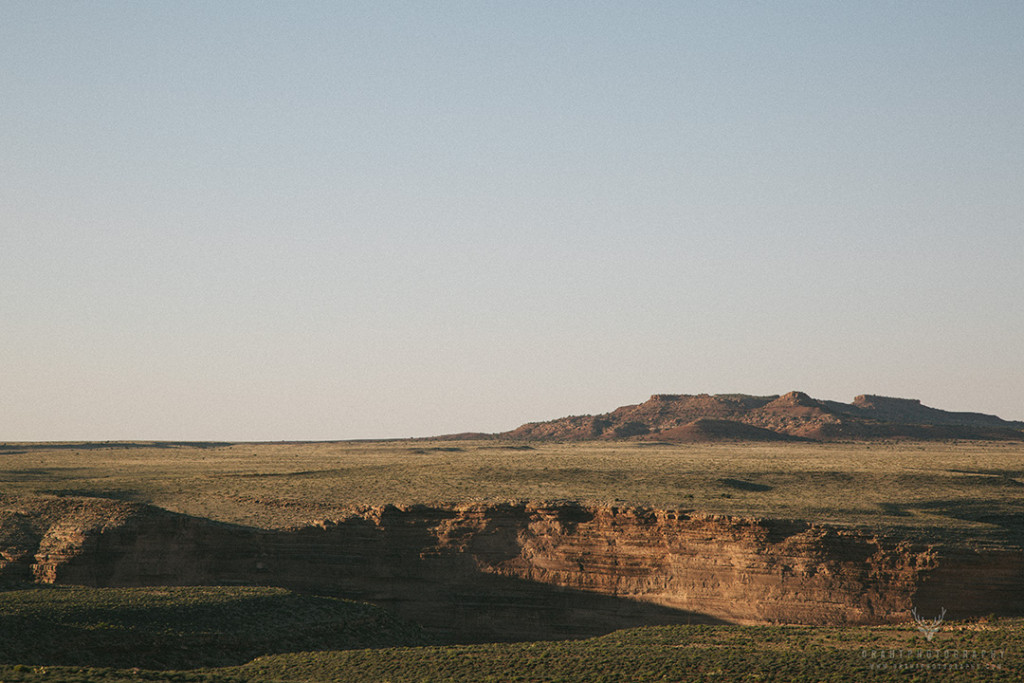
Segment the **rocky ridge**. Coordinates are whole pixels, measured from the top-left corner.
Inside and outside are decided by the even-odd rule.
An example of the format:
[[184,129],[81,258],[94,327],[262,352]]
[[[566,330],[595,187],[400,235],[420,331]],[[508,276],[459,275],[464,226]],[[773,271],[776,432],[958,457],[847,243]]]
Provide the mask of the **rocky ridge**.
[[827,440],[904,438],[928,440],[939,439],[1024,440],[1024,422],[1013,422],[980,413],[949,412],[922,405],[918,400],[865,395],[857,396],[851,404],[815,399],[802,392],[794,391],[781,396],[659,394],[640,404],[624,406],[600,415],[572,416],[549,421],[529,423],[497,436],[502,438],[552,440],[618,439],[682,441],[757,440]]

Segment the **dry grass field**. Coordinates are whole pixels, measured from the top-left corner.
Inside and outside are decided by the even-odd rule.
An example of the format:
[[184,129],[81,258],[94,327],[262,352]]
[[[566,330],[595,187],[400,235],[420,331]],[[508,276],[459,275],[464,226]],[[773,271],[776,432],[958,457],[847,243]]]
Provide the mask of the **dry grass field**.
[[357,505],[485,501],[573,499],[587,502],[635,504],[746,516],[800,519],[924,537],[1018,546],[1024,542],[1024,444],[1003,442],[770,444],[732,443],[690,445],[625,442],[544,443],[540,442],[402,440],[364,442],[203,444],[149,443],[14,444],[0,445],[0,491],[19,493],[98,496],[150,503],[176,512],[272,529],[340,515]]
[[[278,529],[345,514],[356,505],[568,499],[594,503],[642,505],[744,516],[802,519],[921,539],[1009,547],[1024,547],[1024,444],[1003,442],[771,444],[729,443],[688,445],[626,442],[403,441],[375,442],[201,444],[189,443],[0,444],[0,492],[5,494],[103,497],[140,502],[218,521]],[[925,639],[912,623],[881,627],[677,626],[631,628],[588,640],[443,646],[420,643],[419,631],[372,606],[269,588],[234,587],[109,589],[25,586],[0,591],[0,679],[12,681],[85,681],[168,680],[217,681],[649,681],[774,680],[800,681],[899,680],[1019,680],[1023,628],[1020,619],[995,618],[946,623],[934,642]]]
[[[633,628],[583,640],[443,646],[343,647],[354,630],[344,611],[366,612],[366,605],[336,605],[325,618],[320,600],[276,591],[218,590],[209,606],[234,605],[237,609],[226,619],[215,617],[213,610],[184,602],[181,589],[165,596],[182,610],[151,624],[140,619],[153,613],[151,599],[138,604],[133,590],[65,590],[48,613],[34,608],[37,601],[22,592],[6,597],[6,603],[32,618],[32,632],[16,631],[0,650],[0,680],[87,683],[123,681],[192,681],[198,683],[332,682],[571,683],[701,682],[724,681],[848,682],[853,681],[1020,681],[1024,624],[1017,618],[947,624],[930,642],[911,624],[878,627],[704,626],[664,626]],[[74,650],[46,643],[44,618],[51,616],[49,629],[73,643]],[[276,599],[278,609],[267,618],[254,611],[254,599]],[[387,624],[372,630],[378,639],[406,635]],[[264,653],[242,664],[210,665],[214,662],[244,659],[262,648]],[[107,620],[96,625],[88,616]]]

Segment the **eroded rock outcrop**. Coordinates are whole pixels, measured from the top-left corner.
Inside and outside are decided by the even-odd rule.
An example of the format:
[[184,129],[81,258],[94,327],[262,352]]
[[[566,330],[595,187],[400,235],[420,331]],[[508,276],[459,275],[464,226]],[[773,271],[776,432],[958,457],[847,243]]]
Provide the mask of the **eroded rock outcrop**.
[[319,521],[291,530],[274,531],[215,523],[146,506],[117,503],[115,518],[103,520],[87,514],[36,516],[12,508],[9,498],[7,516],[0,519],[0,556],[8,559],[0,574],[15,579],[29,574],[38,582],[112,586],[237,583],[278,586],[337,594],[379,604],[424,625],[436,635],[457,641],[544,638],[588,635],[640,624],[700,622],[838,624],[864,624],[906,619],[912,605],[930,612],[945,606],[951,617],[1024,613],[1024,557],[1018,549],[982,551],[895,541],[858,532],[798,522],[759,520],[633,507],[589,506],[568,502],[360,508],[344,519]]
[[1024,440],[1024,422],[1013,422],[978,413],[950,412],[924,406],[917,400],[860,395],[850,404],[815,399],[802,392],[795,391],[779,396],[754,396],[739,394],[654,394],[644,403],[623,406],[605,414],[567,417],[549,421],[528,423],[496,437],[536,440],[640,439],[675,441],[823,440],[907,438],[925,440],[949,439]]

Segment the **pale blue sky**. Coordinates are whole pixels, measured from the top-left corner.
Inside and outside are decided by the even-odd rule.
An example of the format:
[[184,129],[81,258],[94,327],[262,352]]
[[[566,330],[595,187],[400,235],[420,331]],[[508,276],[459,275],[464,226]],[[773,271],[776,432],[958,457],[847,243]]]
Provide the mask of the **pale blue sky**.
[[414,436],[466,430],[494,431],[572,413],[601,412],[655,393],[780,393],[794,389],[841,401],[863,392],[916,397],[933,406],[1024,418],[1024,2],[281,2],[32,2],[0,3],[0,439],[333,439]]

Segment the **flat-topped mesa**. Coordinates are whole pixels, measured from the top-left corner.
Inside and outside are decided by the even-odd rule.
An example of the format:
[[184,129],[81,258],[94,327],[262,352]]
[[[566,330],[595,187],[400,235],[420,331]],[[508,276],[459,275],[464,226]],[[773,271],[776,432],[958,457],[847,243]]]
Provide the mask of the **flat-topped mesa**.
[[[892,398],[869,394],[858,395],[851,404],[816,399],[801,391],[791,391],[783,395],[757,396],[742,394],[654,394],[644,403],[623,406],[605,414],[564,418],[545,422],[530,423],[496,436],[526,439],[574,440],[601,439],[652,439],[688,441],[744,440],[743,431],[736,428],[708,429],[708,425],[689,427],[699,420],[727,421],[774,432],[782,438],[800,438],[818,440],[902,438],[919,439],[969,439],[1024,440],[1024,422],[1008,422],[995,416],[976,413],[954,413],[924,406],[918,399]],[[747,431],[752,439],[763,440],[765,434]]]
[[921,425],[966,426],[997,428],[1024,428],[1024,423],[1007,421],[996,416],[973,412],[954,412],[941,410],[923,405],[919,399],[900,398],[866,394],[855,397],[851,407],[864,416],[883,422]]
[[921,399],[889,397],[869,394],[861,394],[854,398],[852,405],[859,407],[875,407],[879,404],[888,405],[921,406]]
[[919,399],[888,397],[877,395],[863,394],[856,397],[850,406],[857,413],[878,420],[886,422],[902,422],[919,423],[940,418],[945,411],[937,411],[922,405]]

